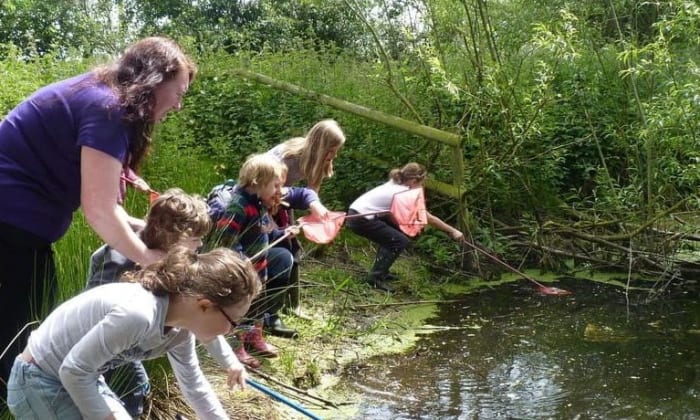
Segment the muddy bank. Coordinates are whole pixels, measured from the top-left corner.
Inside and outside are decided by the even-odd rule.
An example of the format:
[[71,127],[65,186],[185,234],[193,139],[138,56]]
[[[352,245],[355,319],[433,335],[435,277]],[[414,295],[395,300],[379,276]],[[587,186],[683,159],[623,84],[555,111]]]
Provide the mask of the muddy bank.
[[[371,249],[357,247],[352,244],[339,243],[323,249],[323,255],[305,256],[301,271],[302,283],[301,298],[305,319],[292,316],[284,316],[285,323],[299,330],[299,338],[294,340],[269,337],[269,341],[280,348],[280,358],[265,359],[259,371],[249,373],[252,379],[295,402],[322,418],[343,419],[354,418],[361,397],[335,386],[347,375],[384,370],[384,365],[373,365],[379,356],[405,353],[411,350],[419,336],[434,332],[438,328],[430,326],[430,318],[436,316],[438,303],[458,302],[458,296],[516,281],[520,283],[524,293],[538,293],[536,286],[511,273],[502,273],[486,281],[468,276],[461,272],[444,270],[436,271],[429,261],[414,255],[402,255],[392,268],[401,278],[391,284],[398,292],[392,295],[370,288],[363,279],[373,256]],[[209,377],[233,419],[268,419],[307,418],[300,413],[254,389],[231,392],[225,386],[225,378],[207,355],[203,353],[202,362]],[[555,276],[538,273],[528,273],[546,283],[556,280]]]
[[[284,317],[285,322],[299,331],[299,339],[292,340],[269,336],[269,341],[281,349],[280,358],[265,360],[258,373],[251,371],[251,378],[296,402],[322,418],[352,418],[357,401],[355,396],[342,394],[334,387],[344,375],[357,369],[382,368],[369,365],[368,360],[374,356],[402,353],[410,349],[421,334],[431,333],[425,321],[435,315],[437,302],[449,300],[449,296],[467,291],[467,287],[446,283],[432,275],[416,257],[403,256],[393,267],[400,279],[393,283],[398,292],[392,295],[370,288],[363,280],[363,267],[369,265],[368,256],[361,254],[349,258],[340,251],[328,250],[322,258],[305,257],[302,268],[302,307],[305,319],[289,315]],[[203,355],[203,362],[232,418],[249,419],[272,419],[305,418],[305,416],[281,403],[275,403],[257,390],[230,392],[225,388],[223,376],[215,374],[216,369],[211,360]]]
[[[426,261],[414,256],[402,256],[393,268],[401,278],[393,284],[399,293],[391,295],[372,289],[362,280],[371,255],[367,252],[345,253],[343,245],[326,249],[323,256],[305,259],[302,268],[302,305],[308,320],[286,315],[285,323],[298,329],[300,337],[294,341],[272,337],[269,341],[281,348],[281,356],[276,359],[266,360],[258,372],[251,372],[251,378],[292,400],[322,418],[343,419],[355,418],[360,396],[350,394],[336,386],[342,378],[352,374],[380,371],[387,366],[376,364],[376,356],[407,353],[421,335],[433,333],[437,329],[430,326],[430,318],[436,315],[438,303],[458,302],[457,296],[515,281],[522,284],[517,286],[524,294],[537,293],[538,288],[518,277],[507,273],[487,282],[460,274],[451,276],[437,275],[431,271]],[[244,392],[229,392],[224,385],[225,377],[216,374],[212,361],[203,356],[205,366],[232,418],[249,419],[270,419],[305,418],[305,416],[283,404],[273,402],[270,398],[258,391],[251,389]],[[555,280],[555,276],[538,273],[529,273],[545,283]],[[613,284],[618,282],[601,277],[600,282]]]

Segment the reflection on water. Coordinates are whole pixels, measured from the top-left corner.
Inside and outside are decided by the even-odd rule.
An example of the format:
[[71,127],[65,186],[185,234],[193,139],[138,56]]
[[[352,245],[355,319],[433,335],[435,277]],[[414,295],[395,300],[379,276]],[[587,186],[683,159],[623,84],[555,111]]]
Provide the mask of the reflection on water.
[[593,419],[700,418],[700,380],[698,373],[700,334],[700,307],[695,296],[680,295],[646,303],[643,291],[625,298],[624,291],[617,288],[579,280],[575,282],[563,282],[556,285],[573,291],[573,295],[560,297],[539,295],[525,285],[510,285],[468,296],[459,304],[446,304],[433,324],[452,328],[425,336],[411,353],[403,356],[373,360],[369,368],[353,372],[347,380],[354,391],[362,395],[362,403],[356,418],[427,419],[525,419],[536,418]]

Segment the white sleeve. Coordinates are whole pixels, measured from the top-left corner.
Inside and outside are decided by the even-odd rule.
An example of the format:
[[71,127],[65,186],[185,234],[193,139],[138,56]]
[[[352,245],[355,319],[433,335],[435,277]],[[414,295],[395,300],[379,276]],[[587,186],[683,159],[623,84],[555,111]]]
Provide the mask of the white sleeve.
[[181,389],[185,397],[192,407],[196,414],[198,419],[207,420],[229,419],[213,389],[202,373],[196,353],[195,346],[195,339],[193,334],[187,332],[188,339],[174,347],[168,350],[168,357]]
[[215,339],[204,345],[210,354],[217,362],[221,366],[225,369],[229,369],[239,365],[238,361],[230,345],[222,335],[218,335]]
[[127,316],[126,312],[118,307],[109,313],[98,323],[93,326],[84,336],[79,339],[66,356],[58,370],[60,380],[84,418],[91,419],[103,419],[109,416],[112,411],[97,389],[97,381],[100,375],[99,371],[105,364],[113,359],[120,353],[138,343],[148,330],[149,323],[146,318],[135,316]]

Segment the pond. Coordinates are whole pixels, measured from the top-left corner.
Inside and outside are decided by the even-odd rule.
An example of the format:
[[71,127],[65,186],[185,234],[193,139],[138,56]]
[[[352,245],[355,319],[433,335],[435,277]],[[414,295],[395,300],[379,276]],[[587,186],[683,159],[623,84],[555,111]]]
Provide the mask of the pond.
[[437,318],[430,322],[436,332],[425,335],[409,353],[398,357],[372,359],[365,368],[357,368],[348,374],[345,383],[361,402],[354,418],[391,419],[591,419],[700,418],[700,306],[697,292],[675,291],[650,299],[648,291],[630,291],[628,295],[619,287],[588,281],[564,279],[554,285],[574,292],[567,296],[543,296],[527,283],[508,284],[463,297],[462,302],[443,304]]

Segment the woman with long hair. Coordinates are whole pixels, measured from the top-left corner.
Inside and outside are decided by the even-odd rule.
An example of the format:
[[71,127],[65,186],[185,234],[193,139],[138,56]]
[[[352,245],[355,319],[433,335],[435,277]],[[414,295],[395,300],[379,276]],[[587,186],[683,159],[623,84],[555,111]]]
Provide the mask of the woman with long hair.
[[[143,226],[143,221],[129,216],[119,203],[120,175],[128,168],[138,171],[151,146],[153,129],[169,112],[181,109],[183,98],[196,74],[196,67],[175,42],[166,38],[153,37],[143,39],[130,46],[113,63],[96,68],[88,72],[41,88],[13,109],[0,123],[0,196],[5,197],[0,202],[0,269],[2,273],[0,300],[0,349],[5,349],[16,334],[27,322],[40,316],[42,307],[52,306],[56,289],[52,244],[63,236],[70,225],[74,211],[81,208],[88,223],[101,239],[128,258],[142,265],[148,265],[165,255],[162,251],[148,248],[134,231]],[[12,363],[11,358],[4,358],[0,367],[0,387],[4,383]]]
[[290,186],[302,181],[309,187],[318,192],[324,179],[332,177],[334,173],[333,162],[345,142],[345,135],[335,120],[327,119],[315,124],[304,137],[294,137],[270,149],[269,153],[286,165],[288,169],[286,186]]
[[[330,118],[320,121],[313,126],[304,137],[294,137],[270,149],[267,153],[283,163],[287,168],[285,187],[290,187],[302,182],[318,194],[323,180],[334,175],[333,161],[344,145],[346,138],[338,123]],[[306,317],[302,312],[300,306],[300,294],[299,263],[301,251],[301,246],[297,238],[290,238],[279,245],[288,249],[294,255],[294,262],[291,275],[291,282],[292,286],[288,288],[286,307],[290,313],[302,317]],[[280,227],[285,227],[294,220],[293,207],[283,208],[274,210],[274,218]],[[319,216],[323,218],[328,218],[328,210],[318,201],[323,211]],[[281,324],[277,326],[273,330],[282,328]]]

